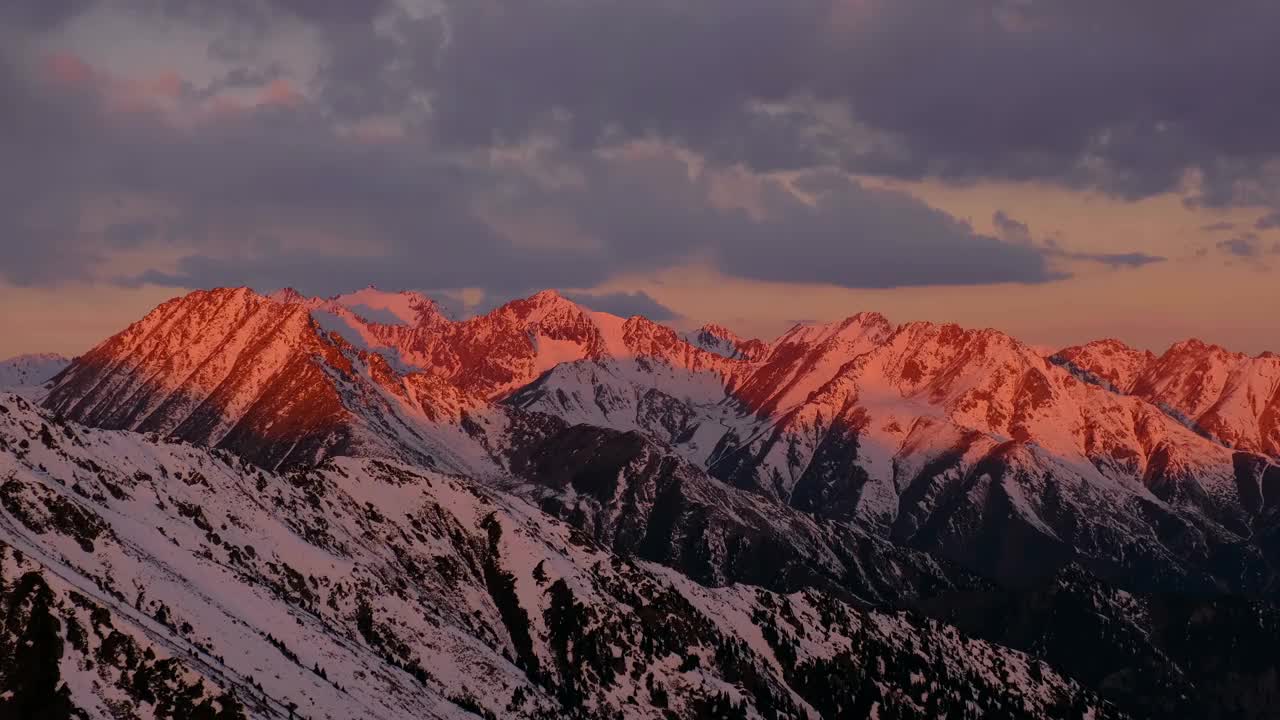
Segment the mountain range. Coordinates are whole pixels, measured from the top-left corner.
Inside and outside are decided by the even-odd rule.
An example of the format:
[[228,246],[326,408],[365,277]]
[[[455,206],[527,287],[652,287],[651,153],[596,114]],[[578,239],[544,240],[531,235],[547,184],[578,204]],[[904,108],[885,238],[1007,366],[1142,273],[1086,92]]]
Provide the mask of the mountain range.
[[798,325],[772,341],[744,338],[713,324],[685,334],[647,319],[595,312],[549,290],[462,321],[451,319],[425,295],[367,290],[329,298],[220,288],[173,299],[32,387],[24,373],[0,414],[0,540],[6,549],[3,591],[13,611],[0,647],[0,677],[18,675],[25,637],[39,631],[60,659],[6,701],[54,694],[83,717],[466,717],[1267,717],[1280,691],[1267,643],[1280,637],[1274,606],[1280,539],[1280,356],[1248,356],[1192,340],[1157,355],[1109,339],[1045,354],[1001,332],[922,322],[897,325],[872,312],[821,325]]

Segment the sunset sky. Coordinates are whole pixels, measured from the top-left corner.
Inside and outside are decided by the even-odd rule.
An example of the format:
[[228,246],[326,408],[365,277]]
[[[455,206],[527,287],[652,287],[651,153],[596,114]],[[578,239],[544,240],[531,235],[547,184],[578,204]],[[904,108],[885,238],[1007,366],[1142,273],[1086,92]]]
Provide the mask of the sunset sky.
[[329,295],[366,286],[423,290],[465,315],[552,286],[588,305],[625,315],[638,312],[683,328],[713,321],[768,339],[797,321],[826,321],[873,309],[897,321],[925,319],[995,327],[1047,348],[1108,336],[1156,350],[1190,335],[1252,353],[1280,348],[1280,4],[1272,0],[964,0],[4,0],[0,16],[0,357],[35,351],[81,352],[167,298],[194,288],[237,285]]

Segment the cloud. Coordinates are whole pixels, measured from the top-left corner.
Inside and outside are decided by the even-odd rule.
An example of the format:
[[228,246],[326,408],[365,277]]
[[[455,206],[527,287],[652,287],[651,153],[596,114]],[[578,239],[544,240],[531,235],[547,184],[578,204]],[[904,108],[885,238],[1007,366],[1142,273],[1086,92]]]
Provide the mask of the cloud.
[[301,23],[325,46],[309,91],[335,117],[354,122],[371,115],[407,116],[439,143],[476,147],[516,144],[553,128],[574,149],[604,147],[635,139],[661,139],[725,166],[740,162],[760,172],[832,164],[852,172],[906,178],[1036,180],[1101,190],[1127,199],[1184,190],[1201,205],[1241,204],[1260,195],[1277,206],[1280,104],[1260,101],[1280,90],[1273,72],[1280,55],[1272,30],[1280,24],[1280,5],[1268,0],[1210,3],[1193,0],[1139,0],[1123,3],[1071,0],[933,2],[929,0],[711,0],[693,3],[670,0],[441,0],[425,13],[393,1],[228,0],[213,4],[191,0],[14,0],[2,11],[32,27],[52,28],[89,8],[161,13],[170,19],[220,28],[211,55],[248,61],[254,48],[274,43],[274,30]]
[[1072,251],[1064,248],[1055,236],[1038,243],[1031,232],[1029,225],[1010,216],[1002,210],[996,210],[991,220],[998,237],[1007,243],[1024,246],[1041,246],[1047,256],[1060,259],[1096,263],[1115,269],[1126,268],[1137,268],[1165,261],[1165,257],[1138,252],[1101,253]]
[[289,81],[283,78],[277,78],[262,88],[259,94],[259,102],[269,105],[296,106],[303,102],[303,97]]
[[[1048,269],[1044,252],[976,234],[969,226],[902,192],[871,189],[840,173],[809,173],[800,179],[814,199],[802,198],[781,178],[708,164],[667,144],[621,145],[608,150],[575,147],[554,136],[543,142],[469,150],[437,146],[414,136],[378,144],[353,141],[313,102],[276,78],[259,91],[267,99],[287,98],[179,124],[162,112],[144,108],[122,115],[111,106],[108,85],[83,84],[69,90],[32,80],[12,62],[3,66],[21,110],[10,129],[17,155],[11,167],[32,168],[31,175],[4,177],[18,192],[3,237],[21,239],[26,249],[9,257],[0,274],[13,283],[49,283],[83,277],[112,251],[164,242],[165,258],[180,254],[176,262],[122,275],[120,282],[202,286],[220,285],[289,286],[324,295],[371,281],[385,287],[474,288],[509,293],[549,286],[592,287],[618,274],[659,270],[694,260],[711,262],[724,272],[746,278],[868,287],[1050,281],[1062,276]],[[152,213],[120,217],[100,232],[71,226],[87,207],[111,197],[141,197],[173,217],[161,227],[148,227]],[[723,202],[722,187],[736,182],[755,198],[753,209]]]
[[108,246],[121,249],[137,247],[154,238],[159,230],[157,224],[149,221],[131,221],[112,224],[103,229],[103,239]]
[[757,280],[825,283],[844,287],[883,288],[908,286],[1048,282],[1065,277],[1049,266],[1047,253],[1040,249],[1010,243],[977,233],[968,225],[904,193],[870,188],[850,179],[837,180],[812,202],[803,202],[779,184],[766,182],[760,190],[763,214],[760,220],[750,220],[743,213],[715,228],[722,267],[732,274]]
[[639,315],[657,322],[664,322],[676,318],[677,314],[642,291],[597,294],[581,293],[570,293],[565,296],[576,303],[593,310],[610,313],[624,318]]
[[1061,256],[1070,259],[1098,263],[1113,268],[1138,268],[1148,265],[1163,262],[1168,258],[1140,252],[1108,253],[1062,252]]
[[1254,226],[1258,230],[1266,230],[1280,227],[1280,210],[1269,213],[1257,219]]
[[1234,229],[1236,226],[1235,222],[1223,221],[1202,225],[1200,230],[1207,232],[1211,232],[1228,231]]
[[6,0],[0,7],[0,20],[10,27],[40,30],[47,30],[61,25],[82,12],[93,4],[93,0]]
[[1009,216],[1002,210],[997,210],[993,215],[992,221],[995,228],[997,236],[1009,243],[1025,245],[1033,244],[1033,239],[1028,225]]
[[1257,259],[1269,255],[1280,254],[1280,240],[1269,244],[1262,241],[1255,233],[1249,232],[1216,243],[1215,247],[1219,252],[1243,259]]
[[355,3],[348,0],[266,0],[265,4],[291,13],[308,21],[322,23],[367,23],[384,13],[394,5],[394,0],[361,0]]
[[742,161],[761,169],[805,167],[826,158],[857,172],[912,178],[1043,180],[1135,198],[1180,189],[1189,169],[1202,172],[1204,203],[1228,202],[1240,180],[1257,174],[1256,158],[1276,155],[1280,105],[1258,101],[1276,86],[1272,69],[1280,59],[1271,29],[1280,24],[1280,6],[1264,0],[1247,0],[1227,6],[1183,0],[1115,3],[1051,0],[1017,3],[975,1],[938,4],[924,0],[712,0],[702,3],[538,0],[481,3],[459,0],[447,2],[452,38],[430,67],[441,135],[455,141],[484,144],[495,138],[518,138],[556,118],[579,145],[611,142],[618,137],[667,137],[725,162]]
[[[112,270],[118,282],[197,286],[247,284],[328,294],[372,281],[384,287],[476,288],[503,295],[549,286],[593,287],[616,276],[698,262],[743,279],[867,288],[1052,282],[1067,276],[1064,259],[1135,268],[1164,259],[1137,252],[1081,253],[1034,239],[1027,224],[998,210],[990,236],[908,194],[859,183],[852,171],[908,177],[1047,179],[1138,195],[1217,153],[1218,136],[1171,115],[1169,131],[1147,133],[1145,106],[1106,82],[1126,73],[1139,85],[1159,68],[1077,57],[1081,31],[1095,16],[1054,2],[981,14],[974,5],[804,0],[709,0],[703,3],[556,0],[445,2],[441,13],[412,14],[393,3],[232,0],[226,3],[117,1],[71,5],[39,22],[45,29],[92,6],[161,11],[172,21],[218,27],[209,49],[215,71],[197,85],[169,76],[173,106],[113,104],[111,73],[69,53],[58,63],[75,82],[48,82],[26,48],[0,53],[0,93],[15,110],[0,116],[8,154],[0,184],[0,243],[23,246],[7,253],[0,277],[14,283],[49,284],[95,276],[121,250],[159,249],[154,266]],[[289,35],[300,24],[323,45],[306,72],[251,51]],[[1162,34],[1147,47],[1120,48],[1115,29],[1105,28],[1098,39],[1103,60],[1151,59],[1168,41]],[[78,222],[124,197],[164,213],[119,211],[98,225]],[[899,42],[904,38],[933,42],[940,59],[927,62]],[[1120,15],[1115,21],[1137,34],[1136,18]]]
[[[377,192],[377,214],[361,211],[376,199],[349,197],[358,190],[346,185],[373,181],[361,173],[328,177],[346,190],[313,185],[310,197],[296,198],[313,212],[346,210],[373,235],[381,252],[368,256],[276,249],[225,256],[200,253],[181,259],[176,272],[149,272],[137,280],[186,286],[243,283],[267,286],[291,285],[308,292],[333,292],[355,279],[388,287],[480,287],[495,293],[515,293],[547,286],[590,287],[621,273],[658,270],[702,258],[729,275],[768,281],[825,283],[849,287],[883,287],[1001,282],[1049,282],[1063,276],[1048,269],[1046,252],[981,236],[962,223],[904,193],[866,188],[848,177],[830,187],[815,204],[796,196],[780,180],[751,176],[763,203],[755,213],[715,204],[713,186],[720,178],[712,170],[691,175],[685,161],[668,151],[645,157],[610,157],[565,151],[549,164],[565,166],[581,176],[578,183],[546,183],[541,162],[526,171],[471,165],[435,168],[426,163],[403,175],[404,188],[383,181]],[[243,188],[227,200],[243,210],[255,189]],[[540,237],[536,226],[550,221],[549,237]],[[267,177],[263,185],[299,179]],[[561,244],[561,237],[579,238],[577,243]]]

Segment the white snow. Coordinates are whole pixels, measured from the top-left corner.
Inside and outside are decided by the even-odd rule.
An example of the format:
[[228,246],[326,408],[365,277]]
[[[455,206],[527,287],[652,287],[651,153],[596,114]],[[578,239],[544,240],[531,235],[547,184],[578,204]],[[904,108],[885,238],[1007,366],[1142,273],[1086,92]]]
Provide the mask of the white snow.
[[72,361],[65,356],[49,353],[41,353],[15,356],[0,362],[0,388],[10,388],[39,386],[54,376]]

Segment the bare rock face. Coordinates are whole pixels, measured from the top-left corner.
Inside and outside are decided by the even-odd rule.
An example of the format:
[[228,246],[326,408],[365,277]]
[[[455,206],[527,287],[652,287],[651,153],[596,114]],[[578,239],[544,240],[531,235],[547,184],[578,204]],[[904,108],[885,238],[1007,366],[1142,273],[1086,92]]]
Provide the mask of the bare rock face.
[[277,303],[243,288],[199,292],[165,303],[142,320],[83,355],[58,376],[44,403],[50,410],[68,418],[106,428],[135,430],[233,450],[267,467],[317,462],[327,455],[351,450],[353,418],[339,395],[339,378],[351,368],[340,347],[322,338],[305,307]]

